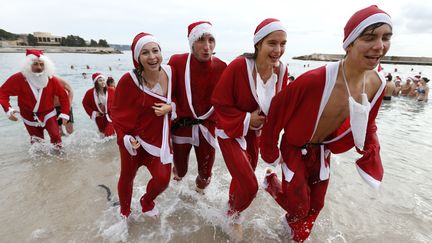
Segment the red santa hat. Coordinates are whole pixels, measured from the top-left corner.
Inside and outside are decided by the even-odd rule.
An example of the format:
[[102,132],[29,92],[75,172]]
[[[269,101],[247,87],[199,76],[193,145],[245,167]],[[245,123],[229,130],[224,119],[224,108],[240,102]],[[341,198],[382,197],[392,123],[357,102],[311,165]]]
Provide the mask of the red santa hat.
[[255,46],[260,40],[261,40],[272,32],[281,30],[282,31],[286,32],[286,29],[278,19],[272,18],[268,18],[264,20],[256,27],[253,40]]
[[43,51],[38,49],[26,49],[26,56],[32,55],[38,58],[39,58],[43,55]]
[[355,13],[351,17],[346,24],[344,28],[344,32],[343,47],[345,51],[349,45],[356,40],[365,29],[369,26],[373,24],[380,23],[385,23],[392,26],[392,22],[390,17],[387,13],[380,9],[376,5],[372,5],[368,7],[360,10]]
[[193,43],[200,38],[205,34],[209,34],[214,37],[215,37],[212,25],[209,21],[199,21],[193,23],[188,26],[188,38],[190,47],[192,50]]
[[160,47],[160,45],[156,38],[152,35],[148,33],[140,32],[142,33],[137,34],[133,40],[131,48],[132,51],[133,63],[135,67],[135,68],[139,68],[139,57],[142,49],[144,45],[148,43],[153,42],[159,45]]
[[93,73],[92,75],[92,79],[94,83],[100,78],[106,79],[104,78],[106,77],[102,75],[104,74],[99,73]]

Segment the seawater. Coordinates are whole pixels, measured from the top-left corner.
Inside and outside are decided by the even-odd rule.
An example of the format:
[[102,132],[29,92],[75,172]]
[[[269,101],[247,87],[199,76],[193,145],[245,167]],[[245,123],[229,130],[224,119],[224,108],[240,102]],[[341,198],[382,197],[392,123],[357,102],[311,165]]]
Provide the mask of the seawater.
[[[117,200],[117,182],[119,174],[119,153],[115,138],[101,138],[94,123],[88,117],[80,103],[87,89],[92,88],[91,73],[100,72],[114,77],[116,81],[132,67],[130,52],[116,55],[67,54],[48,54],[56,65],[58,75],[69,81],[75,92],[73,104],[75,120],[75,133],[64,138],[65,154],[60,155],[52,154],[47,143],[30,145],[28,136],[22,121],[12,122],[0,114],[0,186],[2,190],[0,201],[0,238],[3,242],[231,242],[228,236],[228,222],[225,217],[230,177],[219,150],[216,155],[212,181],[203,197],[194,191],[194,182],[197,172],[195,157],[192,151],[188,175],[180,182],[172,181],[169,187],[156,201],[161,214],[159,220],[154,221],[144,218],[140,213],[139,199],[144,192],[150,176],[145,168],[141,167],[135,180],[132,204],[133,212],[130,220],[128,234],[121,223],[117,207],[111,204]],[[421,104],[411,99],[399,97],[383,103],[377,118],[378,134],[381,144],[381,156],[385,171],[384,179],[380,189],[376,191],[365,184],[357,174],[354,162],[359,156],[353,149],[345,154],[332,156],[331,177],[325,204],[308,242],[432,242],[431,224],[432,220],[432,163],[432,130],[430,126],[432,115],[430,104]],[[289,242],[278,219],[285,213],[261,187],[256,198],[244,214],[244,242]],[[24,54],[0,54],[0,84],[19,69]],[[385,70],[403,78],[421,72],[426,75],[431,73],[432,67],[384,65]],[[291,73],[297,76],[305,71],[326,64],[322,62],[300,61],[286,59]],[[257,179],[262,182],[266,165],[260,160],[256,171]],[[108,185],[113,194],[113,202],[107,202],[106,193],[98,184]],[[229,62],[237,53],[222,53],[221,57]],[[164,53],[165,63],[172,53]],[[87,72],[87,79],[83,79],[82,72]],[[10,101],[16,107],[16,97]],[[279,179],[282,172],[278,169]]]

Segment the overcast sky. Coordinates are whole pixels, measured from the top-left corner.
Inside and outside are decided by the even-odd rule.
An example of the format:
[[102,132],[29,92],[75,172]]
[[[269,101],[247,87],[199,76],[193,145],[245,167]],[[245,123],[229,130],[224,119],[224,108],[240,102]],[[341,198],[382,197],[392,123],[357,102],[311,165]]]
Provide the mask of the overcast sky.
[[234,52],[239,54],[253,49],[253,33],[256,27],[263,19],[271,17],[280,19],[287,28],[287,46],[285,55],[292,56],[316,53],[342,53],[343,28],[350,16],[359,9],[375,4],[390,14],[394,23],[392,45],[388,55],[415,56],[425,56],[432,57],[432,4],[430,0],[384,0],[380,1],[358,0],[299,0],[295,1],[289,0],[216,0],[212,1],[198,0],[121,0],[117,1],[83,0],[60,1],[56,0],[3,0],[1,5],[0,28],[13,33],[31,33],[36,31],[49,32],[55,35],[65,36],[71,34],[80,36],[87,40],[94,39],[105,39],[112,44],[130,44],[134,36],[140,32],[150,32],[158,38],[163,50],[183,52],[188,51],[187,32],[188,24],[200,20],[212,21],[216,34],[216,52]]

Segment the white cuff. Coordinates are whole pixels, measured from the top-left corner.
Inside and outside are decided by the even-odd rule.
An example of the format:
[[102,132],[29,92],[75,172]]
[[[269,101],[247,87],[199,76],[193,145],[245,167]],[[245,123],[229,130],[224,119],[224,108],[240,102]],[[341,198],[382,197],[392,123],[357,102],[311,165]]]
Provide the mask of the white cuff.
[[9,109],[6,113],[6,115],[9,117],[7,118],[11,117],[12,113],[15,111],[17,111],[11,107],[9,107]]
[[270,163],[268,163],[270,166],[275,167],[279,164],[281,163],[282,159],[282,157],[280,151],[279,152],[279,156],[274,162]]
[[70,119],[70,116],[66,114],[62,113],[58,116],[58,118],[62,118],[68,120]]
[[177,118],[176,109],[176,105],[173,101],[170,105],[172,106],[171,116],[171,120],[175,120]]
[[93,111],[91,117],[91,118],[94,122],[98,113],[97,111]]
[[244,125],[243,130],[243,136],[246,136],[248,132],[250,124],[251,113],[249,112],[247,112],[244,120],[244,124],[242,125]]
[[136,151],[132,146],[131,141],[130,143],[130,138],[134,138],[130,135],[126,135],[123,137],[124,145],[126,149],[129,153],[130,155],[134,156],[138,153]]

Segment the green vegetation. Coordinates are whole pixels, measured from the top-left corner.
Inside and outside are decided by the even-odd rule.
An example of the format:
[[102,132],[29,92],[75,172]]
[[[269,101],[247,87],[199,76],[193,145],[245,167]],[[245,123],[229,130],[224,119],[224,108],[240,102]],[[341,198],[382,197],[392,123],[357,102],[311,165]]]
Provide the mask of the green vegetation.
[[17,40],[19,36],[15,34],[8,32],[2,29],[0,29],[0,40]]

